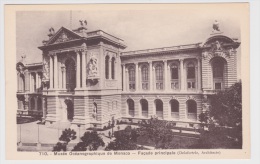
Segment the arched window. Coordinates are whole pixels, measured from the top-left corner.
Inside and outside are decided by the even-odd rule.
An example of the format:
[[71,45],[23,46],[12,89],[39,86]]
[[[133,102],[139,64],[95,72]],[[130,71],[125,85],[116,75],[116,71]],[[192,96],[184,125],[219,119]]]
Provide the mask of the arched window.
[[115,58],[113,57],[111,61],[111,73],[112,79],[115,79]]
[[70,91],[74,91],[74,90],[76,87],[76,67],[75,63],[73,59],[67,59],[65,63],[66,69],[66,88],[70,93]]
[[171,113],[171,117],[177,119],[179,118],[179,102],[177,100],[173,99],[170,101]]
[[191,61],[189,64],[188,62],[187,69],[187,88],[190,89],[194,89],[196,88],[195,83],[195,66]]
[[37,110],[40,111],[42,110],[42,101],[40,97],[37,99]]
[[156,99],[155,101],[156,115],[158,118],[163,118],[163,103],[160,99]]
[[142,112],[142,116],[144,117],[148,117],[148,101],[144,99],[141,99],[140,101]]
[[141,68],[142,83],[142,89],[144,90],[148,90],[148,67],[149,66],[145,65]]
[[127,102],[129,115],[133,117],[134,117],[134,109],[135,111],[134,105],[134,101],[132,99],[128,99]]
[[188,119],[195,120],[196,120],[197,116],[197,103],[193,100],[189,100],[186,102],[187,108]]
[[170,72],[171,70],[171,88],[174,89],[179,89],[179,72],[178,65],[176,64],[172,64],[171,67]]
[[33,97],[30,99],[30,106],[31,110],[34,110],[35,108],[35,101]]
[[136,79],[135,74],[135,70],[133,66],[131,66],[128,68],[129,76],[129,88],[130,90],[134,90],[135,88],[135,77]]
[[179,102],[176,100],[174,99],[170,101],[171,107],[171,112],[179,112]]
[[105,78],[108,79],[109,79],[109,56],[106,56],[105,59]]
[[212,61],[212,67],[213,75],[213,79],[214,89],[218,90],[224,88],[224,72],[225,60],[219,57],[215,57]]
[[155,68],[155,75],[156,79],[155,77],[156,81],[156,89],[161,90],[163,89],[163,70],[162,65],[157,65]]

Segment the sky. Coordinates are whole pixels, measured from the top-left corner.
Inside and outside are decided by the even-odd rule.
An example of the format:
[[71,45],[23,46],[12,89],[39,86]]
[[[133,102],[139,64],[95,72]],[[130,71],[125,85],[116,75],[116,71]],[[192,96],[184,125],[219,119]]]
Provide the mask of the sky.
[[240,24],[239,11],[230,9],[219,9],[218,12],[210,9],[206,11],[195,8],[181,8],[172,10],[168,8],[165,10],[142,10],[138,9],[124,10],[90,10],[80,10],[53,11],[20,11],[16,13],[16,43],[17,61],[21,60],[21,55],[26,55],[26,62],[41,62],[42,58],[41,56],[42,52],[37,48],[42,45],[42,41],[48,39],[48,30],[51,26],[57,31],[63,26],[73,30],[79,27],[79,20],[87,20],[88,24],[87,27],[89,31],[97,30],[99,29],[122,39],[123,39],[127,47],[124,51],[128,51],[135,50],[155,48],[173,46],[203,42],[209,37],[212,30],[212,24],[216,19],[220,24],[220,29],[225,35],[240,39]]

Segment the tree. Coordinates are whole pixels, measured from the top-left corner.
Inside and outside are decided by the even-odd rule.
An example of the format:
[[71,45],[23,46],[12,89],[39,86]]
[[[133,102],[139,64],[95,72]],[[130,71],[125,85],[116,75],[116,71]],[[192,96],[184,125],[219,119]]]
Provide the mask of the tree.
[[148,124],[145,123],[140,125],[142,126],[138,130],[138,134],[141,136],[147,137],[149,139],[154,142],[155,148],[158,149],[166,149],[170,148],[169,146],[172,141],[174,136],[172,131],[171,128],[171,123],[167,121],[163,120],[158,120],[158,118],[151,118]]
[[193,145],[194,148],[242,148],[242,86],[241,82],[237,82],[227,90],[220,91],[216,94],[210,97],[211,103],[211,107],[208,112],[202,113],[199,117],[202,124],[208,124],[208,131],[201,130],[201,138],[199,141],[198,145]]
[[76,132],[72,129],[68,128],[70,129],[65,129],[62,133],[62,134],[59,139],[59,142],[53,147],[53,151],[67,151],[67,146],[70,141],[76,139]]
[[127,126],[125,129],[125,130],[115,132],[115,140],[109,143],[105,149],[106,150],[137,150],[141,148],[136,144],[138,135],[137,134],[136,129],[132,129],[131,126]]
[[87,151],[85,150],[93,151],[97,150],[100,146],[105,146],[105,144],[102,138],[98,135],[96,131],[88,132],[90,131],[86,132],[85,132],[83,136],[81,138],[82,141],[77,144],[73,149],[72,151]]

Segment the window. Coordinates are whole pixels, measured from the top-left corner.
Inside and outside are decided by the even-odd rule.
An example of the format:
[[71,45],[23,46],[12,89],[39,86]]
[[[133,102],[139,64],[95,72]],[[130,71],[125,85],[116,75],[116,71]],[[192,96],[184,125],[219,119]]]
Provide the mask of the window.
[[170,68],[171,74],[171,89],[179,89],[179,70],[177,65],[176,64],[172,64],[174,65],[171,65],[171,70]]
[[216,90],[220,90],[222,87],[221,88],[221,83],[215,83],[215,88]]
[[187,85],[189,89],[194,89],[195,87],[195,82],[188,82]]
[[215,90],[222,90],[220,89],[224,88],[224,66],[225,62],[226,62],[224,58],[218,57],[216,57],[212,59],[212,66],[213,82],[213,86]]
[[140,104],[141,104],[142,114],[143,117],[148,117],[148,101],[144,99],[141,99]]
[[142,82],[142,89],[144,90],[148,90],[148,68],[146,65],[141,68]]
[[106,56],[105,59],[105,78],[108,79],[109,79],[109,56]]
[[174,99],[170,101],[171,107],[171,112],[179,112],[179,102],[176,100]]
[[178,82],[172,82],[171,84],[171,88],[174,89],[178,89],[179,87],[179,86]]
[[160,99],[156,99],[155,101],[156,115],[158,118],[163,118],[163,103]]
[[74,91],[74,90],[76,87],[76,72],[75,65],[76,67],[74,60],[72,59],[67,59],[65,63],[66,69],[66,89],[69,91]]
[[163,89],[163,70],[161,65],[157,65],[155,68],[156,82],[156,89],[161,90]]
[[195,75],[195,67],[193,63],[191,61],[189,64],[188,62],[187,69],[187,88],[190,89],[195,89],[196,87],[196,85],[195,80],[196,82]]
[[223,73],[224,65],[222,61],[218,59],[214,61],[213,64],[213,77],[216,78],[223,78]]
[[195,101],[193,100],[188,100],[187,103],[188,113],[197,113],[197,105]]
[[134,108],[135,110],[134,105],[134,101],[132,99],[128,99],[127,101],[128,107],[128,111],[130,116],[134,117]]
[[172,65],[171,68],[171,79],[178,79],[178,67],[176,65]]
[[187,79],[191,79],[195,78],[195,67],[191,62],[189,65],[188,63],[187,70]]
[[112,79],[115,79],[115,58],[113,57],[111,61],[111,73]]
[[135,88],[135,71],[134,67],[130,66],[132,67],[129,67],[129,88],[130,90],[134,90]]

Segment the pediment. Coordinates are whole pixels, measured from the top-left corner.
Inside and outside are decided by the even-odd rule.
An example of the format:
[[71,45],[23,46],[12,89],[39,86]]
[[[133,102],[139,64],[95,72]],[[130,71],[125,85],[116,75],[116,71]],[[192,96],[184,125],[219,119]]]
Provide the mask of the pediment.
[[64,27],[61,27],[50,39],[47,44],[48,45],[61,43],[66,42],[73,40],[80,39],[81,37],[81,36],[74,32]]

